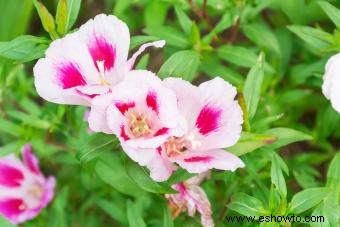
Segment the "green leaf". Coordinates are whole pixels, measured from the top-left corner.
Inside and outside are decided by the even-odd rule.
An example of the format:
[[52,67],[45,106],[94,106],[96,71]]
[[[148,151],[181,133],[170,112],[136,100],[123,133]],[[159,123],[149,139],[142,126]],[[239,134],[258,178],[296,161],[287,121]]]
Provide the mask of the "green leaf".
[[305,190],[304,190],[294,195],[289,205],[288,209],[288,213],[295,214],[299,214],[304,212],[305,211],[310,209],[318,204],[326,197],[328,193],[326,188],[310,188]]
[[21,128],[19,126],[12,122],[5,119],[0,118],[0,123],[1,127],[0,128],[0,132],[6,133],[11,135],[14,136],[18,137],[20,134]]
[[277,137],[277,141],[271,145],[267,146],[273,149],[276,149],[287,145],[292,143],[300,141],[309,140],[313,139],[313,137],[309,135],[302,132],[298,131],[294,129],[286,128],[274,128],[267,130],[263,133],[270,135],[276,136]]
[[136,197],[140,196],[145,194],[144,191],[139,188],[135,183],[130,180],[129,176],[125,173],[124,167],[116,156],[112,154],[108,155],[103,155],[100,161],[97,162],[95,168],[98,175],[103,181],[121,193],[131,196]]
[[0,56],[10,59],[19,61],[23,62],[26,59],[32,59],[32,60],[43,56],[43,52],[46,50],[48,42],[45,38],[43,38],[27,35],[23,35],[25,36],[20,36],[10,41],[6,42],[0,42]]
[[254,197],[248,195],[244,193],[240,192],[235,195],[231,203],[227,205],[228,208],[246,216],[254,216],[258,217],[262,215],[269,214],[267,213],[269,212],[264,209],[263,204],[260,200]]
[[190,173],[183,169],[177,169],[179,170],[175,171],[167,181],[168,184],[172,185],[177,183],[182,182],[194,176],[194,174]]
[[323,10],[333,22],[336,26],[338,28],[340,28],[340,10],[328,2],[326,1],[318,1],[318,3]]
[[256,23],[252,24],[244,25],[243,30],[245,35],[253,42],[261,47],[263,47],[270,51],[274,51],[278,56],[282,56],[281,55],[280,47],[278,41],[273,33],[269,28],[262,24]]
[[119,204],[114,203],[114,202],[101,199],[96,202],[98,206],[102,209],[114,219],[118,221],[123,225],[126,226],[127,224],[127,220],[126,213],[117,205]]
[[329,166],[329,168],[327,174],[327,187],[339,194],[340,197],[340,152],[337,152],[337,153],[332,160]]
[[340,122],[340,114],[334,110],[334,109],[330,104],[327,108],[323,109],[321,109],[318,113],[318,119],[317,123],[318,127],[317,126],[316,131],[318,139],[325,139],[333,133],[337,127]]
[[328,47],[332,44],[333,36],[330,34],[321,30],[310,27],[297,25],[291,25],[293,26],[288,26],[288,29],[294,33],[307,43],[307,44],[318,51],[322,51],[324,49]]
[[264,77],[264,55],[265,54],[261,53],[258,58],[257,63],[252,67],[247,76],[247,78],[245,82],[243,92],[248,112],[249,120],[251,120],[254,116],[256,112],[258,104],[260,100],[261,94],[261,88]]
[[287,194],[287,189],[285,180],[282,172],[281,165],[281,164],[277,156],[278,155],[273,155],[272,159],[271,172],[271,177],[272,183],[275,187],[275,189],[279,192],[282,197],[282,198],[286,198]]
[[102,133],[96,133],[91,135],[90,135],[80,146],[76,154],[76,158],[82,163],[84,163],[88,162],[99,155],[106,151],[113,151],[115,147],[114,144],[117,144],[117,140],[114,136],[110,135],[106,135]]
[[176,47],[183,49],[188,48],[190,44],[189,40],[185,37],[183,33],[173,27],[165,26],[161,26],[163,27],[152,28],[148,28],[144,30],[146,33],[152,36],[158,37],[158,39],[164,39],[168,45]]
[[139,187],[148,192],[156,193],[160,193],[164,194],[169,193],[176,193],[176,191],[169,186],[165,184],[158,183],[151,179],[145,169],[132,161],[128,159],[125,162],[125,167],[127,175],[129,176],[132,181],[136,183]]
[[163,217],[163,227],[174,227],[174,222],[171,216],[170,210],[169,210],[167,206],[164,210]]
[[181,51],[177,52],[174,54],[168,59],[166,61],[159,70],[158,75],[162,78],[171,77],[169,76],[176,77],[180,77],[186,80],[191,81],[196,77],[196,73],[200,63],[200,60],[199,53],[195,51],[189,50],[184,50],[186,51]]
[[159,40],[159,38],[154,36],[145,36],[139,35],[141,36],[135,36],[131,38],[130,46],[130,50],[135,48],[147,42],[151,42],[154,41]]
[[66,30],[67,16],[68,16],[67,13],[68,8],[67,4],[67,0],[59,0],[57,7],[56,18],[57,31],[60,35],[64,35],[66,33],[67,29]]
[[66,227],[68,226],[67,221],[67,216],[66,209],[65,209],[68,203],[69,190],[67,186],[60,191],[56,194],[57,196],[54,200],[51,211],[50,212],[49,218],[47,226],[56,227]]
[[186,14],[179,6],[175,6],[175,12],[181,26],[181,27],[186,34],[189,34],[191,30],[192,25],[192,21],[190,19]]
[[68,31],[70,30],[76,21],[81,5],[81,0],[67,0],[67,13],[66,30]]
[[12,224],[8,221],[1,215],[0,216],[0,226],[3,227],[14,227],[16,226]]
[[144,12],[145,26],[148,28],[156,29],[162,26],[163,25],[167,14],[168,8],[168,3],[164,1],[154,0],[149,0],[148,3],[143,11]]
[[253,151],[261,147],[271,144],[277,140],[276,136],[261,134],[255,134],[251,133],[243,132],[239,141],[233,146],[226,149],[228,151],[238,156],[240,156]]
[[146,227],[146,225],[141,215],[141,214],[134,203],[131,202],[131,200],[128,200],[127,203],[127,215],[129,226],[130,227]]
[[50,35],[52,39],[54,39],[58,38],[58,36],[55,30],[55,27],[54,18],[44,5],[39,1],[37,0],[33,0],[33,2],[37,11],[43,26],[44,30],[48,32]]

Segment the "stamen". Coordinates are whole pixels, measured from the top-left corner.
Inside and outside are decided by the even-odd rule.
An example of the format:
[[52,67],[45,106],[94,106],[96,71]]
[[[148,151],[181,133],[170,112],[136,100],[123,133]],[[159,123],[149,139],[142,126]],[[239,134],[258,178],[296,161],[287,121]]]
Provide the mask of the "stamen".
[[153,131],[151,130],[146,118],[139,113],[130,112],[128,115],[129,121],[130,129],[133,135],[137,137],[148,135],[153,133]]
[[110,84],[105,78],[105,73],[104,60],[100,61],[96,61],[99,72],[100,78],[100,84],[103,85],[110,86]]

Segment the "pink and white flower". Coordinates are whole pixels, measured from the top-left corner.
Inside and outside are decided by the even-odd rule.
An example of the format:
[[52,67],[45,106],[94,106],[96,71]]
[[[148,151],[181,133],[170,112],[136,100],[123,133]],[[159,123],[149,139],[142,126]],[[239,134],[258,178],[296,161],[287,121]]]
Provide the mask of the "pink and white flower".
[[340,74],[339,76],[340,70],[340,53],[338,53],[330,58],[327,63],[325,69],[324,82],[322,87],[323,93],[326,97],[326,98],[330,100],[333,107],[336,111],[340,113]]
[[205,177],[206,177],[207,173],[203,173],[196,176],[184,182],[178,183],[172,186],[172,187],[179,192],[176,194],[165,194],[166,197],[173,216],[175,218],[182,212],[187,211],[189,216],[193,217],[197,210],[201,215],[201,222],[204,227],[213,227],[214,225],[210,203],[203,189],[199,186]]
[[31,219],[38,215],[43,208],[51,201],[54,196],[55,178],[51,176],[47,178],[44,177],[39,168],[38,161],[36,157],[32,154],[30,145],[25,145],[22,152],[23,161],[19,160],[16,156],[12,154],[5,157],[0,158],[0,214],[2,215],[15,225]]
[[146,165],[153,157],[157,153],[155,149],[165,142],[170,135],[180,135],[180,131],[176,132],[176,126],[178,125],[179,115],[176,97],[173,91],[163,86],[162,81],[151,72],[143,70],[134,70],[129,72],[126,79],[115,87],[115,92],[108,94],[99,96],[93,99],[91,110],[88,118],[90,129],[96,132],[103,132],[109,134],[115,134],[119,139],[125,152],[135,161],[142,165]]
[[180,136],[172,135],[157,149],[157,153],[147,165],[151,172],[151,176],[154,180],[161,181],[167,180],[175,169],[173,163],[177,164],[191,173],[201,173],[213,168],[223,170],[229,170],[233,171],[239,168],[244,167],[244,163],[236,156],[222,149],[235,144],[240,137],[243,119],[241,109],[238,103],[235,99],[237,93],[234,87],[220,78],[216,78],[206,82],[197,87],[183,80],[176,78],[168,78],[163,81],[165,86],[171,89],[176,93],[181,120],[181,129],[185,132]]
[[112,91],[112,87],[124,79],[128,71],[132,68],[137,56],[150,46],[162,47],[166,43],[163,41],[158,41],[142,45],[138,51],[127,61],[130,41],[130,36],[128,28],[126,24],[114,16],[101,14],[87,22],[79,28],[79,30],[60,39],[53,41],[45,54],[46,56],[38,61],[34,68],[35,84],[38,94],[45,99],[51,102],[63,104],[85,105],[89,106],[92,98],[98,95],[105,94]]

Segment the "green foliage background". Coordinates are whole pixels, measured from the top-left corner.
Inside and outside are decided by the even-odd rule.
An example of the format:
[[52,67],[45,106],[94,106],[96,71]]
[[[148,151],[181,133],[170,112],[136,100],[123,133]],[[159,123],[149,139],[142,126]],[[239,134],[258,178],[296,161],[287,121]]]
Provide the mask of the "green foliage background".
[[[245,111],[244,132],[239,143],[228,150],[241,156],[247,167],[234,173],[213,171],[212,178],[203,184],[212,205],[214,219],[217,226],[280,226],[280,223],[228,223],[224,216],[239,215],[324,215],[326,223],[312,223],[312,226],[338,226],[340,218],[340,114],[336,113],[321,92],[322,77],[327,59],[340,50],[340,2],[317,0],[116,0],[96,1],[92,0],[41,1],[52,15],[56,15],[56,24],[51,16],[40,8],[38,1],[24,0],[0,0],[0,131],[1,156],[14,152],[18,152],[23,144],[30,142],[38,154],[44,173],[56,175],[58,182],[56,197],[53,203],[36,218],[22,226],[75,226],[200,226],[199,217],[191,218],[184,214],[172,222],[163,193],[172,193],[171,184],[190,177],[188,173],[179,170],[168,182],[159,184],[152,181],[145,170],[126,158],[114,137],[109,135],[88,133],[84,107],[64,106],[46,102],[37,96],[33,83],[32,67],[35,59],[41,57],[51,40],[64,35],[99,13],[114,14],[127,23],[133,36],[131,43],[131,51],[146,41],[162,39],[168,41],[164,49],[151,51],[140,59],[137,68],[147,68],[164,78],[171,75],[181,77],[196,84],[213,77],[219,76],[237,86],[240,94],[239,99]],[[309,226],[311,223],[290,223],[294,226]],[[1,226],[6,226],[5,221],[0,221]],[[290,226],[288,222],[281,226]],[[44,19],[41,24],[39,16]]]

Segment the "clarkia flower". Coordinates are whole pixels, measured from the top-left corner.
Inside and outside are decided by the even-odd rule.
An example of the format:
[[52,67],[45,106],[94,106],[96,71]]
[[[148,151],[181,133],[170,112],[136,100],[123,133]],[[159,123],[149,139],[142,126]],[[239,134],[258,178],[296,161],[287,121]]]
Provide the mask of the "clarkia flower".
[[339,76],[340,68],[340,53],[331,57],[328,61],[325,68],[324,82],[322,87],[323,93],[326,97],[326,98],[330,100],[333,107],[336,111],[340,113],[340,74]]
[[15,225],[31,219],[38,215],[43,208],[51,201],[54,196],[55,178],[51,176],[46,179],[39,169],[38,160],[32,153],[30,145],[25,145],[22,152],[23,161],[20,160],[13,154],[0,158],[0,214],[2,215]]
[[197,210],[201,216],[201,222],[204,227],[213,227],[214,225],[210,203],[203,189],[199,186],[205,177],[206,177],[207,173],[202,173],[184,182],[178,183],[173,185],[172,187],[179,192],[176,194],[166,194],[165,197],[167,198],[169,206],[171,210],[172,215],[175,219],[181,212],[187,211],[189,216],[193,217]]
[[242,129],[241,125],[243,121],[241,108],[235,98],[237,92],[234,87],[219,77],[206,82],[197,87],[183,80],[176,78],[168,78],[164,80],[164,85],[172,90],[176,93],[180,115],[181,129],[184,133],[180,136],[171,135],[161,146],[157,148],[157,152],[152,161],[147,164],[151,172],[151,176],[156,180],[161,181],[168,179],[174,169],[173,164],[174,162],[191,173],[201,173],[213,168],[223,170],[229,170],[233,171],[240,167],[244,167],[244,163],[236,156],[222,149],[235,144],[238,140]]
[[167,140],[170,135],[181,135],[175,129],[178,124],[179,116],[176,97],[174,92],[168,88],[164,87],[161,80],[152,73],[144,70],[134,70],[129,72],[126,79],[115,87],[115,92],[108,94],[99,96],[93,99],[91,110],[88,118],[90,129],[96,132],[103,132],[109,134],[114,134],[118,137],[125,152],[135,161],[142,165],[146,165],[153,157],[156,153],[155,149]]
[[147,47],[152,46],[161,47],[166,43],[163,41],[158,41],[142,45],[138,51],[128,60],[128,56],[130,40],[130,36],[128,28],[126,24],[114,16],[101,14],[91,19],[79,28],[79,30],[60,39],[53,41],[45,53],[45,58],[40,59],[34,67],[35,84],[38,94],[45,99],[52,102],[62,104],[84,105],[89,106],[92,98],[98,95],[105,94],[112,91],[112,87],[123,80],[129,70],[133,67],[135,60]]

